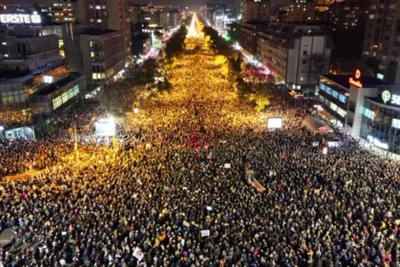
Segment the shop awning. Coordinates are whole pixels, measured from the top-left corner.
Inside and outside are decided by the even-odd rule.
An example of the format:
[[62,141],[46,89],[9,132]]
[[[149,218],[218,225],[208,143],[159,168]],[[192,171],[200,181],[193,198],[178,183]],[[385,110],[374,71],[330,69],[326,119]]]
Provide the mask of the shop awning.
[[332,128],[331,128],[322,121],[317,118],[313,116],[309,116],[303,121],[302,125],[307,128],[307,129],[315,134],[317,133],[321,133],[323,134],[333,132]]

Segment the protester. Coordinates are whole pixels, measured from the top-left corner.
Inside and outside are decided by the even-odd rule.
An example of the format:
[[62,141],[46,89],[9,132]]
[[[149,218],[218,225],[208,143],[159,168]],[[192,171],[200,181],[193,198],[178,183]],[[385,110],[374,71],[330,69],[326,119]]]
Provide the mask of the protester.
[[[103,116],[105,112],[94,105],[73,112],[69,118],[60,119],[56,131],[58,137],[7,144],[0,160],[4,174],[16,173],[30,169],[28,162],[34,162],[42,171],[29,179],[15,180],[11,179],[0,181],[0,232],[11,226],[17,233],[19,252],[5,252],[1,260],[7,266],[207,266],[398,266],[400,251],[399,245],[400,201],[399,164],[387,161],[364,150],[348,136],[342,134],[340,147],[330,148],[327,155],[322,154],[322,150],[311,146],[312,136],[301,129],[301,123],[308,114],[309,102],[292,98],[284,92],[272,89],[267,92],[271,104],[264,112],[258,112],[249,104],[241,102],[228,80],[221,75],[221,65],[215,61],[215,55],[204,45],[205,39],[187,39],[192,48],[201,45],[201,49],[189,53],[176,60],[171,76],[172,92],[163,94],[152,100],[137,113],[127,116],[127,129],[119,132],[119,142],[108,146],[80,141],[80,160],[74,156],[74,142],[65,131],[77,123],[79,134],[95,118]],[[245,181],[245,166],[254,170],[256,179],[266,188],[262,194]],[[279,131],[266,131],[266,117],[284,117],[284,127]]]

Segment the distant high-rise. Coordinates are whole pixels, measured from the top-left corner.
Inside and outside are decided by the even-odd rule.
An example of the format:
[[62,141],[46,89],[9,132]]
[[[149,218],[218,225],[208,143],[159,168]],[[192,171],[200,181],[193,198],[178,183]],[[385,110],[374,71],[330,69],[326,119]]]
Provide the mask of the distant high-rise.
[[400,1],[396,0],[370,0],[364,42],[363,56],[366,58],[373,59],[377,63],[376,66],[377,77],[385,80],[390,83],[400,84],[400,64],[399,66],[400,57]]
[[57,23],[66,22],[70,22],[74,23],[79,21],[79,17],[78,0],[52,0],[54,1],[50,9],[51,17],[53,22],[59,22]]
[[131,35],[130,25],[131,21],[128,15],[129,13],[129,4],[127,0],[79,0],[79,22],[85,24],[92,28],[117,30],[121,32],[125,41],[125,49],[128,54],[131,50],[130,42],[131,42],[130,34]]
[[315,4],[313,0],[292,0],[292,3],[287,6],[287,12],[286,21],[291,22],[311,21],[314,20],[315,10]]
[[[336,2],[328,6],[320,6],[319,13],[318,11],[319,16],[315,20],[324,20],[331,24],[333,31],[342,29],[354,31],[363,33],[365,29],[365,24],[368,12],[368,1],[362,0],[346,0],[348,1]],[[324,7],[328,10],[322,13],[321,11]]]
[[243,8],[242,21],[244,23],[251,21],[268,21],[270,20],[271,10],[271,2],[268,0],[245,0],[243,4]]

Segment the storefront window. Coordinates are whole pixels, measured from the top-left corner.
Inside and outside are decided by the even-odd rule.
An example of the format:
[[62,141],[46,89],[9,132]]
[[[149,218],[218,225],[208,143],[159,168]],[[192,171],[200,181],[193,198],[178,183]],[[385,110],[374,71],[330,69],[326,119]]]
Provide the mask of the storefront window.
[[74,89],[74,96],[78,94],[79,94],[79,85],[75,85],[73,89]]
[[372,120],[374,119],[375,115],[375,113],[369,109],[364,107],[363,110],[363,115]]
[[344,118],[345,117],[346,117],[347,112],[339,107],[338,106],[337,112],[340,116]]
[[61,95],[62,101],[62,103],[66,103],[69,99],[68,96],[68,92],[66,92]]
[[330,107],[333,111],[337,111],[338,106],[335,104],[331,102],[330,105]]
[[53,110],[54,110],[61,106],[62,104],[61,96],[60,96],[56,97],[56,98],[52,100],[53,104]]
[[347,97],[341,94],[339,95],[339,99],[342,103],[346,104],[347,102]]

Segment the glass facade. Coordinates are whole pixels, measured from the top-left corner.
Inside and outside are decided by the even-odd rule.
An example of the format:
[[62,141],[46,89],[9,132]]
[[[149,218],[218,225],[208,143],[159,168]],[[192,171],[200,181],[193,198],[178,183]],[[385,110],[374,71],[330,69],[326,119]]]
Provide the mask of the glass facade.
[[21,91],[14,91],[2,92],[0,96],[1,102],[4,105],[14,104],[17,103],[21,103],[25,102],[25,95],[24,91],[20,90]]
[[347,115],[347,105],[348,97],[340,92],[327,85],[323,83],[320,83],[319,89],[319,98],[320,102],[324,105],[324,108],[334,115],[335,115],[336,119],[340,120],[343,124],[344,123],[346,115]]
[[379,144],[384,144],[388,146],[388,151],[396,154],[400,154],[400,109],[393,108],[380,104],[375,103],[369,99],[365,99],[362,120],[361,131],[360,136],[367,141],[372,140],[378,140]]
[[55,110],[65,103],[79,94],[79,85],[75,85],[75,86],[57,97],[52,100],[53,106],[53,110]]
[[320,83],[320,85],[319,89],[324,92],[325,92],[330,95],[334,98],[337,99],[344,104],[346,104],[348,99],[349,98],[345,95],[340,93],[334,89],[327,85],[323,83]]

